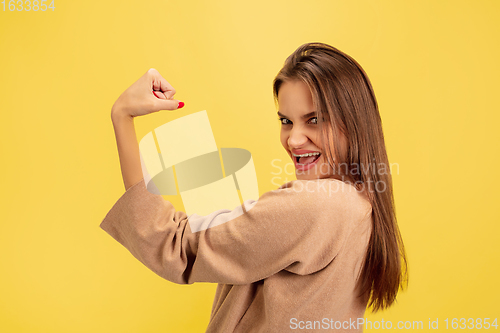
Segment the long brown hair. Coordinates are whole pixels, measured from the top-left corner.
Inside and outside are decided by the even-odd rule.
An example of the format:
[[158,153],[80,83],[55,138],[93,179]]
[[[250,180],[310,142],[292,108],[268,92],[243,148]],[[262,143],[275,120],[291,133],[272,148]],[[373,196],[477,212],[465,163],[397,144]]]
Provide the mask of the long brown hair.
[[364,70],[354,59],[330,45],[316,42],[303,44],[287,58],[283,67],[273,81],[273,92],[276,103],[281,85],[286,81],[300,80],[309,86],[318,115],[318,122],[321,126],[322,147],[331,168],[346,181],[354,182],[357,189],[362,189],[367,194],[372,206],[373,222],[371,235],[365,259],[358,282],[362,295],[368,292],[369,298],[368,306],[375,312],[388,307],[395,302],[398,291],[406,287],[408,279],[407,262],[403,243],[397,223],[393,196],[392,181],[378,106],[372,86]]

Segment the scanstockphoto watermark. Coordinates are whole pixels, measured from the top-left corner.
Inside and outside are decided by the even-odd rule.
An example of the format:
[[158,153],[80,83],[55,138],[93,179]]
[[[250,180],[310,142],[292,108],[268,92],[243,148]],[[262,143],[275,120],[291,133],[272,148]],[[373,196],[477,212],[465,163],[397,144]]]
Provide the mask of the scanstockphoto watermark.
[[284,164],[281,159],[273,159],[271,162],[272,168],[277,169],[270,174],[277,175],[284,174],[291,175],[295,174],[300,175],[306,175],[311,174],[314,172],[322,176],[331,175],[331,174],[344,175],[355,177],[372,172],[378,175],[399,175],[400,169],[398,163],[390,163],[388,164],[371,162],[373,163],[338,163],[333,169],[328,163],[323,163],[316,168],[304,170],[300,169],[296,169],[294,164],[288,160]]
[[[385,192],[389,186],[382,175],[388,175],[399,174],[399,163],[393,163],[388,166],[382,163],[377,166],[373,163],[369,165],[358,164],[349,166],[346,163],[337,165],[337,172],[328,166],[319,168],[319,174],[316,169],[314,174],[315,178],[305,184],[298,184],[293,188],[297,191],[304,191],[313,192],[318,190],[327,191],[330,195],[344,189],[338,182],[328,182],[322,181],[326,178],[335,178],[353,186],[353,188],[360,192]],[[312,169],[304,171],[295,168],[293,163],[288,162],[283,165],[281,159],[273,159],[270,164],[276,169],[270,174],[275,175],[271,180],[272,184],[278,187],[282,184],[291,180],[286,175],[296,175],[297,177],[305,175],[313,175]],[[365,181],[357,180],[353,180],[360,177],[361,173],[368,173],[372,170],[381,177],[377,180],[369,179]]]
[[363,328],[368,330],[369,329],[410,329],[408,330],[423,329],[424,325],[423,321],[399,321],[395,323],[383,319],[379,321],[377,320],[372,321],[365,318],[350,318],[343,320],[337,320],[329,318],[323,318],[320,320],[303,320],[296,318],[290,318],[289,325],[290,329],[295,330],[342,330],[344,331],[349,330],[358,331]]
[[[304,182],[296,182],[292,188],[294,192],[321,192],[328,193],[330,197],[335,193],[350,191],[364,192],[366,188],[367,192],[383,192],[388,188],[384,181],[380,181],[374,182],[370,181],[362,182],[360,181],[352,182],[349,180],[343,178],[341,182],[337,181],[332,181],[329,179],[315,179]],[[345,184],[354,185],[352,186],[346,186]],[[273,185],[281,185],[278,183]],[[272,191],[279,191],[279,189],[275,189],[277,190]]]
[[350,318],[342,320],[338,320],[329,318],[323,318],[319,320],[315,320],[291,318],[289,322],[290,329],[295,330],[344,330],[342,331],[354,330],[358,331],[362,328],[366,330],[384,330],[388,329],[411,330],[436,330],[440,329],[465,330],[498,329],[498,318],[477,317],[471,318],[450,318],[448,317],[439,319],[435,317],[424,320],[405,320],[393,321],[381,319],[382,320],[370,320],[366,318]]

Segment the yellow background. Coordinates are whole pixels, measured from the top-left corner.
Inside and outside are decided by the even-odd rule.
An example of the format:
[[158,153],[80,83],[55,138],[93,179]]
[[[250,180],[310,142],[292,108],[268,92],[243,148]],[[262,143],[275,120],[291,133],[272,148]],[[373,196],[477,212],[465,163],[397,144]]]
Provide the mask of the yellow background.
[[55,11],[19,12],[0,11],[1,210],[0,241],[0,332],[203,332],[208,322],[215,286],[207,284],[179,286],[162,279],[142,265],[129,252],[98,227],[101,220],[124,191],[109,110],[119,94],[153,66],[177,89],[176,97],[187,104],[181,111],[166,111],[135,119],[138,139],[165,122],[190,113],[207,110],[218,147],[243,147],[253,154],[261,194],[294,177],[288,174],[274,175],[273,159],[286,163],[288,158],[279,143],[279,125],[272,96],[272,80],[288,55],[305,42],[320,41],[332,44],[356,59],[369,75],[379,102],[390,162],[400,165],[394,180],[397,214],[410,262],[410,284],[393,308],[375,315],[366,312],[368,320],[423,321],[426,328],[429,320],[439,318],[442,331],[445,318],[494,318],[500,316],[498,303],[500,274],[499,261],[499,140],[499,3],[495,1],[333,1],[329,0],[293,1],[56,1]]

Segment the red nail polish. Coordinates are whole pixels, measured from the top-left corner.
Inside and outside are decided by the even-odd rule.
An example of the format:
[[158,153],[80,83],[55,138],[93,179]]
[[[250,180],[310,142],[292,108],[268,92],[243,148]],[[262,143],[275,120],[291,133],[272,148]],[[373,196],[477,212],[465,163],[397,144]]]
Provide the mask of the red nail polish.
[[153,93],[158,99],[158,94],[157,96],[154,90]]
[[178,108],[182,108],[184,106],[184,102],[180,102],[179,101]]

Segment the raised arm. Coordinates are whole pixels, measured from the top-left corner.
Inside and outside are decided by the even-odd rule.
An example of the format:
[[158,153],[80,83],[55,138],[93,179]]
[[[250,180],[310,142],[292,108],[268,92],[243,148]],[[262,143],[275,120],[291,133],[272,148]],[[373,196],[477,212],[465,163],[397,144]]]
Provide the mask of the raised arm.
[[112,107],[111,116],[116,138],[123,180],[126,190],[138,182],[143,178],[141,167],[139,149],[134,126],[134,117],[140,116],[155,112],[162,110],[174,110],[183,107],[184,103],[177,100],[172,99],[176,91],[160,74],[157,70],[151,68],[138,80],[122,93]]
[[133,117],[122,114],[114,109],[113,109],[111,114],[115,134],[120,161],[121,170],[124,184],[126,190],[143,178],[140,161],[139,148],[136,137]]
[[159,276],[176,283],[187,284],[198,282],[208,282],[232,284],[248,284],[268,277],[284,269],[293,274],[306,275],[319,271],[332,261],[342,248],[353,256],[358,256],[359,250],[352,247],[365,245],[359,239],[346,245],[347,240],[354,230],[368,236],[370,203],[359,196],[353,187],[336,180],[322,180],[314,181],[296,180],[283,185],[277,190],[264,193],[258,200],[246,200],[245,205],[246,212],[241,214],[242,207],[218,210],[206,216],[194,217],[209,227],[201,231],[193,232],[190,227],[194,214],[188,218],[185,212],[177,211],[172,204],[161,196],[147,191],[144,181],[140,181],[125,192],[103,219],[99,226],[125,247],[140,261]]

